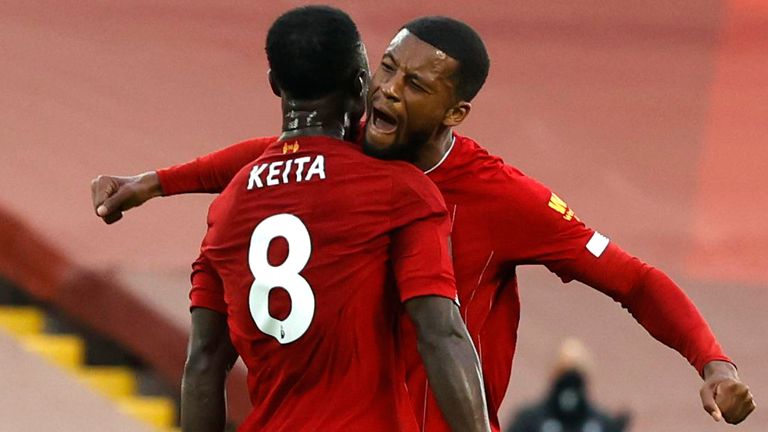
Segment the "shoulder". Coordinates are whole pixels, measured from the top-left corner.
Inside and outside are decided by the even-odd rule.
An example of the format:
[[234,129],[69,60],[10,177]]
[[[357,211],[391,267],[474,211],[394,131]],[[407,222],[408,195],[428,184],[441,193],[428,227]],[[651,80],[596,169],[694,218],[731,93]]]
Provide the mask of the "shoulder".
[[[359,200],[366,203],[376,202],[385,206],[392,221],[396,225],[432,214],[445,212],[445,204],[438,188],[420,169],[409,163],[401,161],[383,160],[366,155],[358,145],[345,143],[329,152],[329,160],[334,157],[344,161],[342,170],[347,184],[352,178],[353,182],[350,188],[360,195]],[[358,197],[346,197],[347,201],[355,201]]]
[[425,174],[418,168],[412,164],[407,162],[396,160],[386,160],[375,158],[364,153],[359,145],[345,142],[332,150],[334,154],[342,154],[354,160],[360,169],[368,170],[372,172],[375,172],[397,184],[424,183],[431,184],[431,182]]
[[416,199],[426,201],[430,206],[441,207],[445,206],[442,194],[436,185],[419,169],[412,164],[401,162],[390,162],[391,166],[390,175],[392,179],[393,190],[396,199],[400,196],[410,196]]
[[273,143],[277,142],[278,138],[277,136],[265,136],[263,137],[252,137],[238,142],[232,145],[242,145],[257,146],[266,147]]
[[456,136],[460,141],[461,147],[459,151],[463,152],[468,176],[471,176],[474,193],[485,203],[502,211],[504,215],[539,225],[548,220],[558,220],[564,216],[571,218],[573,214],[564,201],[547,186],[533,177],[527,175],[520,169],[507,163],[501,158],[492,154],[473,140],[466,137]]
[[507,163],[500,157],[492,153],[471,138],[456,134],[454,147],[452,149],[453,157],[450,166],[451,171],[459,171],[470,178],[481,190],[500,191],[518,191],[522,193],[536,191],[540,191],[543,185],[534,179],[528,176],[516,167]]
[[495,200],[505,205],[520,209],[533,209],[540,208],[542,204],[545,208],[552,195],[551,189],[536,179],[527,175],[520,169],[507,163],[502,158],[492,154],[471,139],[464,138],[463,146],[470,148],[473,154],[471,160],[473,174],[478,179],[477,186],[480,194],[489,194]]
[[387,182],[390,193],[389,199],[393,210],[408,213],[412,212],[420,214],[427,212],[445,212],[445,204],[442,194],[438,188],[427,175],[411,163],[400,161],[387,161],[370,158],[370,168],[374,169],[381,181]]

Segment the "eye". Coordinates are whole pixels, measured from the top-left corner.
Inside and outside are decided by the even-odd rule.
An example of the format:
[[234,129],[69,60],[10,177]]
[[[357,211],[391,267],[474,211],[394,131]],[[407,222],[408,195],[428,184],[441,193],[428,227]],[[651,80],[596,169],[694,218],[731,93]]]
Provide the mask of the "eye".
[[390,72],[394,71],[394,67],[390,64],[385,62],[382,62],[380,66],[384,71]]
[[425,88],[422,86],[416,81],[412,79],[409,81],[410,86],[417,90],[417,91],[426,93],[427,92]]

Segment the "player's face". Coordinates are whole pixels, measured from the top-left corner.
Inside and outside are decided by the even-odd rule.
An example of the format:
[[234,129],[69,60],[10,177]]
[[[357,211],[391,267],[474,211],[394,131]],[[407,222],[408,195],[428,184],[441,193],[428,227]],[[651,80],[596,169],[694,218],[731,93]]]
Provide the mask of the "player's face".
[[416,151],[433,136],[439,127],[445,123],[447,113],[456,103],[453,76],[459,65],[457,61],[434,47],[419,39],[406,30],[402,30],[391,42],[371,80],[368,104],[368,121],[366,126],[365,145],[369,153],[380,157],[404,159],[409,160]]

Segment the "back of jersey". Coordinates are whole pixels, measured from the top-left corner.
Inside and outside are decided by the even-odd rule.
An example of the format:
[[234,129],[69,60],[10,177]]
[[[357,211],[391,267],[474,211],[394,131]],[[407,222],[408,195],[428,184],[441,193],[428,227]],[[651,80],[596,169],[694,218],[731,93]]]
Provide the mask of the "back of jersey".
[[[354,145],[325,137],[309,137],[272,144],[261,158],[243,169],[210,208],[209,229],[201,252],[222,280],[232,341],[249,369],[248,383],[254,410],[240,430],[290,431],[341,430],[417,430],[406,392],[397,328],[402,302],[418,295],[436,294],[451,297],[455,291],[448,255],[429,262],[413,262],[392,272],[390,249],[392,234],[415,221],[434,219],[437,228],[447,221],[444,205],[435,186],[413,166],[398,162],[384,162],[367,157]],[[417,253],[403,259],[417,261]],[[397,277],[398,288],[391,281]]]

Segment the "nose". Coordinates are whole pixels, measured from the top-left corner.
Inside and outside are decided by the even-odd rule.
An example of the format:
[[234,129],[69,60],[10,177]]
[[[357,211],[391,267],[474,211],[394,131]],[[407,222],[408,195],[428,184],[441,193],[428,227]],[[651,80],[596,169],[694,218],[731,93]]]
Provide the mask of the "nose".
[[384,96],[389,100],[393,102],[398,102],[401,100],[400,93],[401,86],[399,84],[399,74],[394,74],[381,83],[381,91]]

